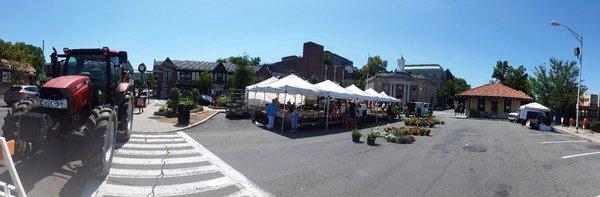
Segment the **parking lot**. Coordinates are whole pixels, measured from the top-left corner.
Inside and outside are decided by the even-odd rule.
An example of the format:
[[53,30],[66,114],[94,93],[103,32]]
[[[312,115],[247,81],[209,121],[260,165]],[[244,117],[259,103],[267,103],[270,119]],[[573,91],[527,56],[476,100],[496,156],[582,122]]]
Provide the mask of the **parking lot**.
[[[184,132],[214,155],[214,160],[198,161],[200,166],[190,166],[183,164],[168,167],[164,180],[150,177],[156,169],[151,167],[131,168],[132,164],[115,164],[108,181],[90,179],[79,172],[80,164],[71,144],[54,145],[44,152],[25,160],[18,161],[17,167],[27,192],[32,196],[88,196],[94,192],[107,193],[109,186],[117,184],[124,188],[142,188],[150,182],[158,188],[172,189],[169,185],[184,185],[191,192],[190,188],[205,184],[188,185],[199,181],[193,177],[206,177],[200,180],[219,180],[223,177],[245,177],[243,183],[277,196],[596,196],[600,194],[600,170],[597,165],[600,160],[600,147],[589,142],[558,133],[549,133],[530,130],[518,124],[500,121],[449,118],[448,114],[438,114],[446,121],[446,125],[435,127],[430,136],[417,136],[415,144],[392,144],[377,138],[377,146],[366,146],[364,135],[360,144],[352,143],[349,130],[337,127],[332,128],[329,132],[314,130],[295,133],[282,133],[269,131],[244,119],[230,121],[221,113],[205,123]],[[195,146],[182,141],[173,133],[157,136],[134,137],[132,141],[117,150],[117,157],[134,157],[120,162],[134,162],[138,160],[152,160],[153,156],[147,154],[164,154],[155,147],[163,144],[155,141],[161,139],[174,141],[164,145],[181,145],[173,154],[183,151]],[[207,168],[213,165],[230,166],[229,170],[209,169],[205,175],[181,174],[188,168]],[[226,195],[239,193],[245,187],[238,185],[215,190],[212,194]],[[169,156],[194,158],[186,163],[193,163],[207,153],[203,153],[199,156],[186,154]],[[481,147],[486,152],[470,152],[465,150],[465,145]],[[136,170],[140,172],[126,175],[123,169]],[[393,122],[392,126],[402,126],[403,122]],[[2,172],[2,178],[8,178],[8,173]],[[363,126],[377,129],[374,124]],[[371,129],[366,128],[361,131],[365,134]],[[141,154],[146,156],[129,156],[131,154]],[[239,175],[228,176],[231,171]],[[139,152],[147,149],[151,152]],[[141,164],[145,166],[153,163]]]
[[[247,120],[227,120],[220,114],[208,122],[186,132],[226,162],[267,191],[279,196],[497,196],[596,196],[600,194],[600,170],[597,165],[600,160],[599,147],[588,142],[557,133],[543,133],[527,129],[517,124],[501,121],[444,118],[448,124],[432,129],[432,137],[417,137],[416,143],[408,145],[393,144],[377,139],[379,146],[372,147],[365,144],[353,144],[350,139],[350,132],[339,128],[329,132],[315,131],[282,134],[265,130],[252,124]],[[477,145],[488,150],[484,152],[468,152],[463,148],[467,145]],[[364,134],[371,129],[363,129]],[[401,125],[404,123],[395,123],[391,125]]]

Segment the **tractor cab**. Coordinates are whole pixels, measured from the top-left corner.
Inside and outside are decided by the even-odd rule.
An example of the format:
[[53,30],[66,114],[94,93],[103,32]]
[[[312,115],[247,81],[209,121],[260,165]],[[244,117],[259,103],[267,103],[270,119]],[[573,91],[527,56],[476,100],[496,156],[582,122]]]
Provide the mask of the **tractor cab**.
[[[63,76],[84,76],[89,77],[93,94],[98,94],[97,98],[99,103],[110,103],[115,102],[110,98],[115,98],[116,93],[115,91],[121,82],[129,82],[133,69],[127,58],[127,52],[110,50],[107,46],[100,49],[73,49],[63,48],[64,54],[57,54],[55,49],[51,56],[53,68],[54,79]],[[61,65],[58,60],[59,57],[64,58]]]

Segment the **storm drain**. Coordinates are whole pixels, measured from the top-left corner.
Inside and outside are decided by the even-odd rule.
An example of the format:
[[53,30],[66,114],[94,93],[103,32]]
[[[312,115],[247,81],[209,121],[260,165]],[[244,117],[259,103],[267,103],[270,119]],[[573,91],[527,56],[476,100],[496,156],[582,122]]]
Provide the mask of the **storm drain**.
[[462,148],[466,151],[471,152],[486,152],[487,150],[484,146],[478,145],[471,145],[467,144]]

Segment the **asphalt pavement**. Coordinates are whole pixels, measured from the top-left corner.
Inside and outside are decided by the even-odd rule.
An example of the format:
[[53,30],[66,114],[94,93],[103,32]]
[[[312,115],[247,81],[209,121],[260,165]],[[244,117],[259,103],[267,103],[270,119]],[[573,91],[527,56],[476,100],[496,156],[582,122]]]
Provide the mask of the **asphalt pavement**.
[[[588,142],[557,133],[543,133],[527,129],[517,124],[501,121],[443,118],[447,124],[433,129],[431,137],[418,136],[415,143],[406,145],[388,143],[381,139],[377,139],[378,146],[369,146],[364,143],[352,144],[349,129],[334,128],[331,132],[317,131],[306,131],[295,133],[282,133],[267,130],[246,120],[228,120],[221,114],[199,126],[185,132],[263,189],[277,196],[596,196],[600,194],[600,169],[597,165],[600,161],[600,148]],[[467,145],[485,148],[486,152],[468,152],[463,148]],[[370,128],[362,129],[363,137]],[[451,114],[438,114],[448,118]],[[392,125],[401,125],[404,123],[392,123]]]

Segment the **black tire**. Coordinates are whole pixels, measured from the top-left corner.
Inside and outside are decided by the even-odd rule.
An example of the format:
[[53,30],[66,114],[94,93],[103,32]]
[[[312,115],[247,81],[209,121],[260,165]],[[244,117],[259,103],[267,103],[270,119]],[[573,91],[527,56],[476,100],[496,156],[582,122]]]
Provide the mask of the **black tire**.
[[0,134],[8,140],[15,139],[17,133],[19,129],[19,125],[18,124],[20,120],[21,115],[26,113],[37,107],[37,102],[33,100],[23,100],[12,106],[8,111],[8,113],[4,119],[4,124],[2,127],[2,131],[0,131]]
[[87,143],[82,146],[82,163],[85,168],[88,175],[99,178],[103,178],[107,176],[109,172],[113,157],[115,144],[115,139],[117,124],[117,119],[115,111],[108,107],[100,106],[93,108],[83,128],[83,132],[85,133]]
[[119,123],[119,131],[117,134],[117,142],[119,142],[124,143],[128,141],[130,137],[132,132],[133,118],[133,100],[130,93],[127,93],[124,100],[123,104],[119,107],[119,113],[118,117]]

